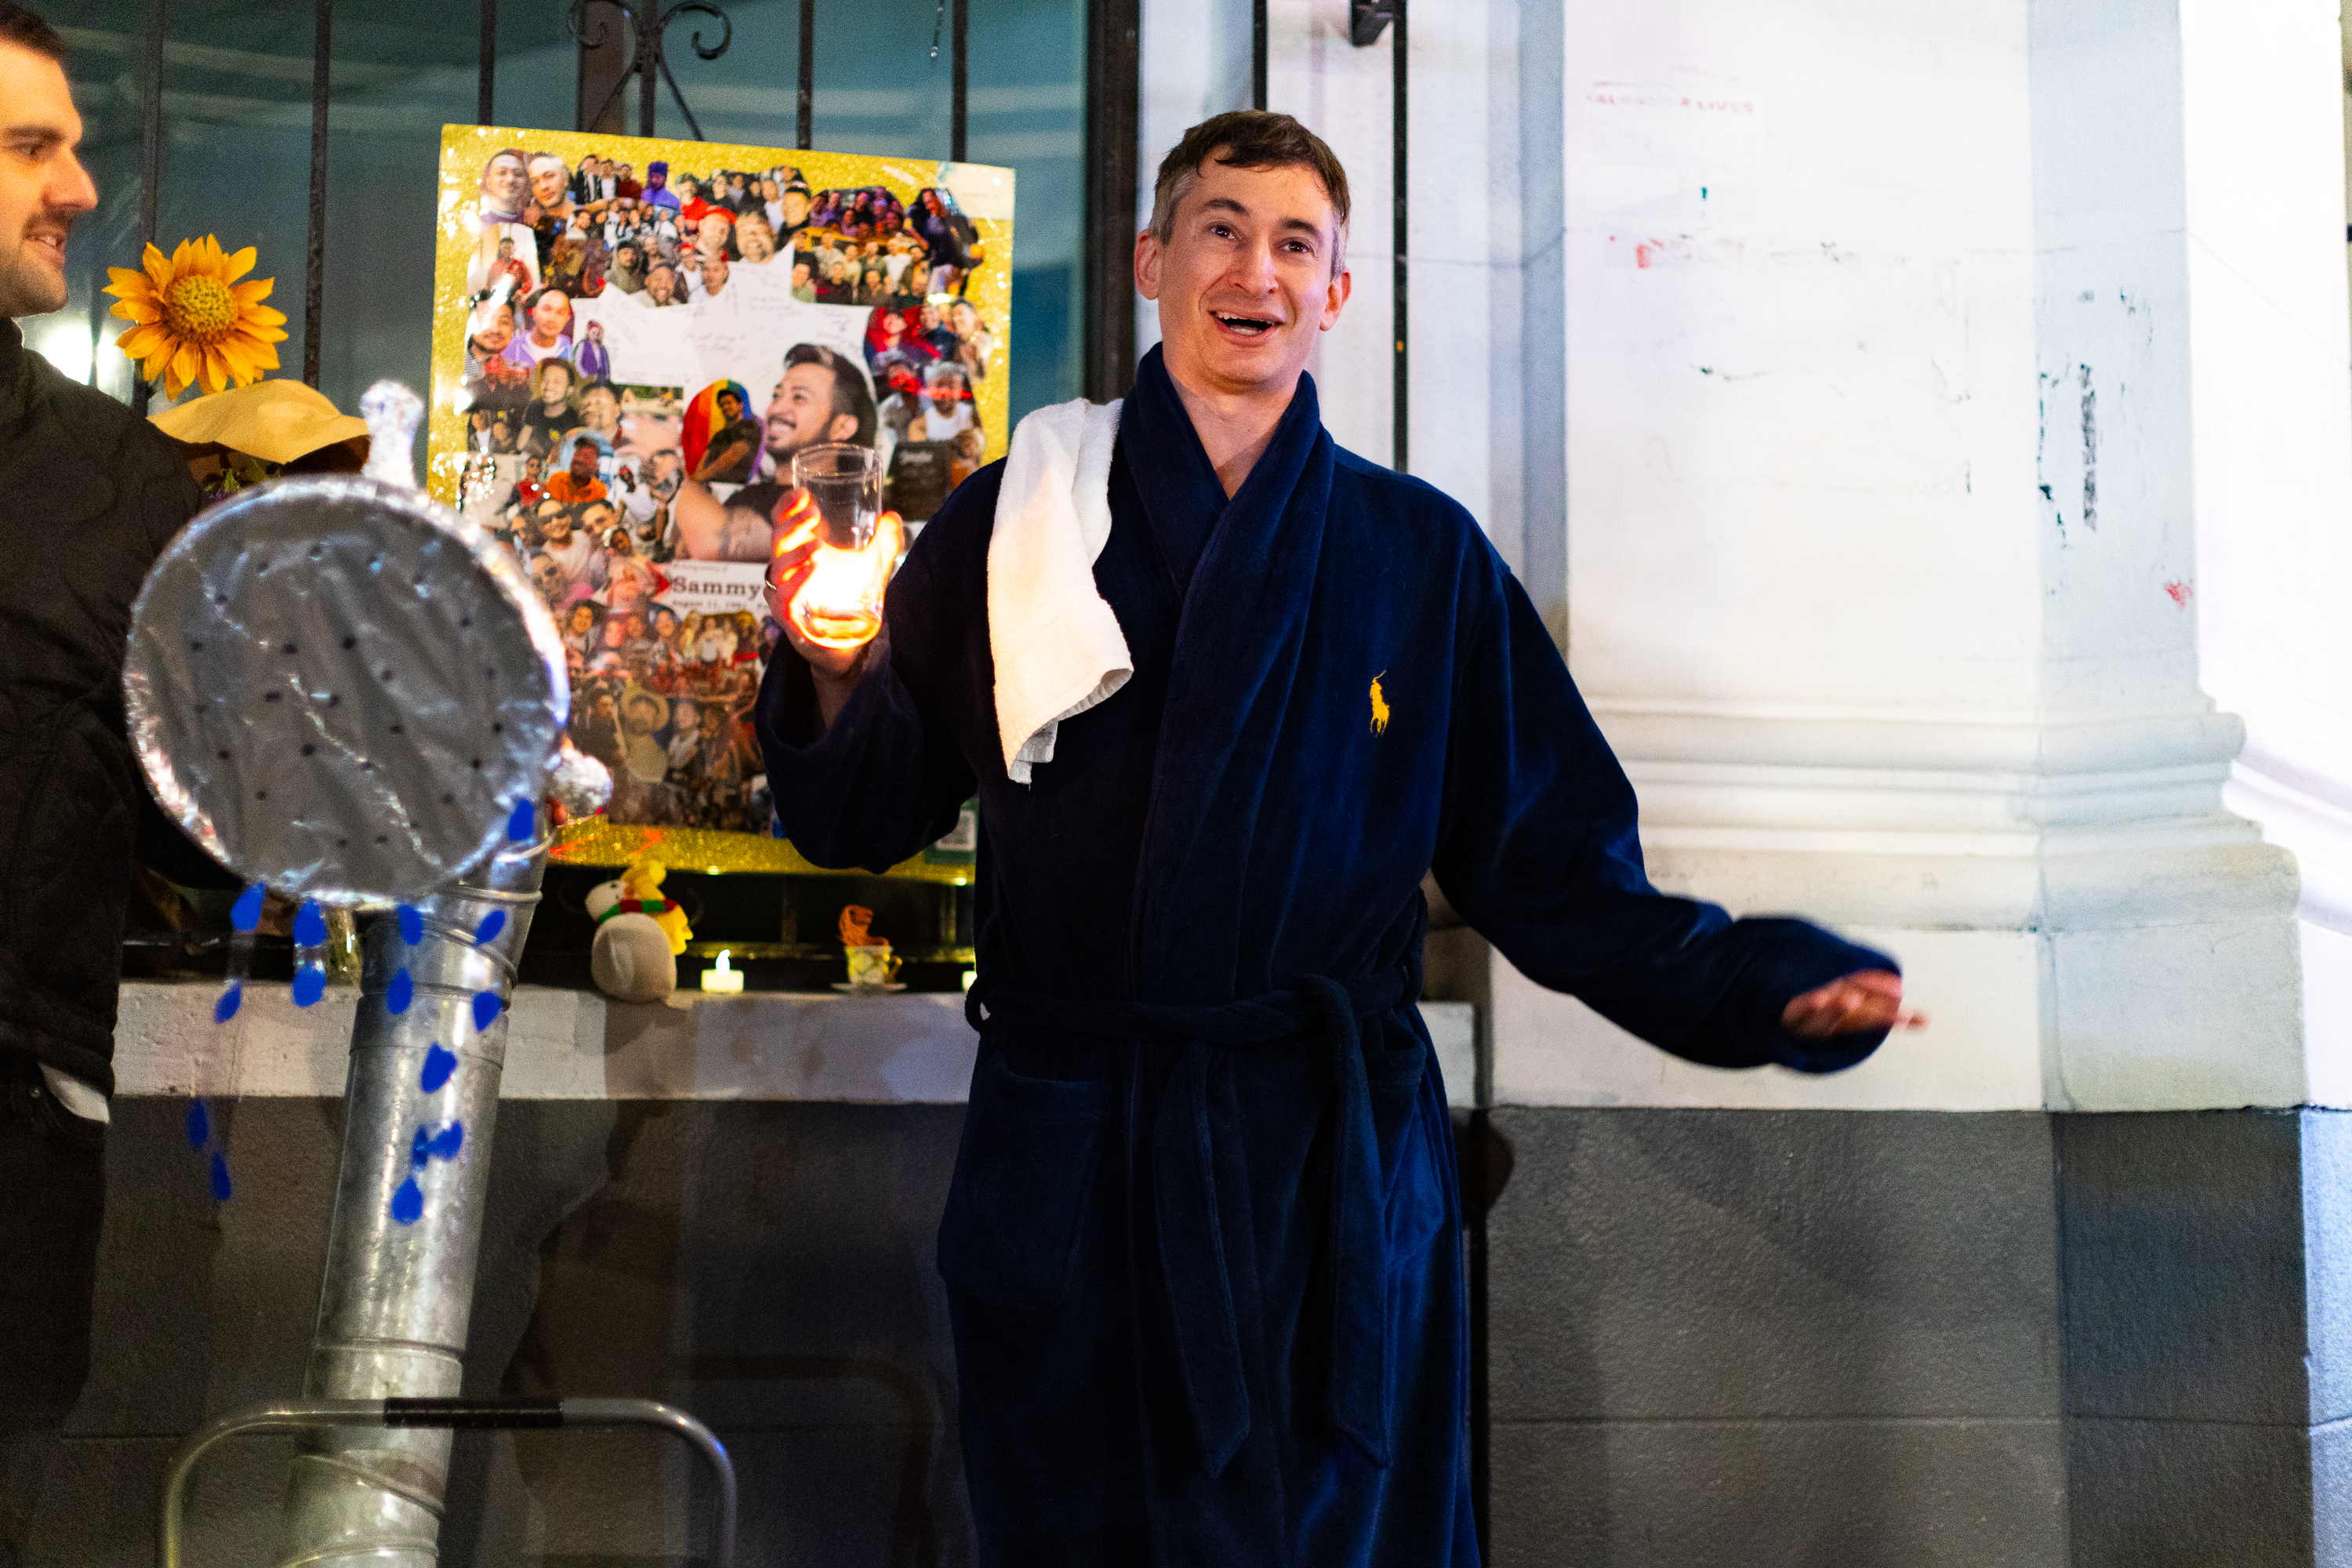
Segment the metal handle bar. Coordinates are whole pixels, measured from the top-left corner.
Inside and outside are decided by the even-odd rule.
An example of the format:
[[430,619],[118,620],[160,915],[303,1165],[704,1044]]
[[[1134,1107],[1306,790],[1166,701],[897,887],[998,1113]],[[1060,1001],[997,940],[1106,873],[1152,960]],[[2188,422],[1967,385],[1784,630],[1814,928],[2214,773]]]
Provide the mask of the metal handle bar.
[[381,1400],[277,1402],[224,1415],[191,1435],[173,1454],[164,1483],[160,1548],[160,1568],[183,1568],[186,1484],[203,1454],[224,1438],[239,1433],[372,1426],[512,1430],[643,1426],[672,1433],[698,1450],[717,1477],[719,1496],[712,1568],[732,1568],[738,1512],[738,1486],[732,1462],[722,1443],[703,1423],[686,1412],[657,1401],[621,1398],[519,1398],[479,1400],[447,1398],[395,1398]]

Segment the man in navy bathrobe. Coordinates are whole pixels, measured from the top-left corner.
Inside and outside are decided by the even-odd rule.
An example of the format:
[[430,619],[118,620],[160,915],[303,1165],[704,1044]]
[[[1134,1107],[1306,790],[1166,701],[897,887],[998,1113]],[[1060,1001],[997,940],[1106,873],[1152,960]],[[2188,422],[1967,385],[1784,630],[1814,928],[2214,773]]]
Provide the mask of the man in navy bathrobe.
[[[888,590],[885,636],[850,653],[808,644],[771,663],[757,721],[782,830],[815,863],[886,868],[940,837],[979,795],[977,1064],[939,1249],[957,1344],[964,1457],[983,1563],[1055,1568],[1472,1565],[1465,1281],[1447,1100],[1418,1010],[1425,872],[1517,968],[1691,1061],[1830,1072],[1863,1058],[1904,1016],[1891,962],[1799,921],[1746,920],[1653,889],[1642,868],[1633,795],[1527,597],[1465,510],[1427,485],[1339,450],[1321,425],[1305,357],[1347,300],[1345,175],[1325,145],[1286,116],[1241,111],[1197,126],[1163,163],[1135,272],[1163,331],[1122,407],[1109,482],[1112,527],[1093,574],[1126,638],[1135,670],[1124,690],[1062,724],[1028,785],[1009,779],[996,724],[985,584],[1003,464],[967,481],[925,530]],[[778,562],[778,608],[804,571],[798,552]]]

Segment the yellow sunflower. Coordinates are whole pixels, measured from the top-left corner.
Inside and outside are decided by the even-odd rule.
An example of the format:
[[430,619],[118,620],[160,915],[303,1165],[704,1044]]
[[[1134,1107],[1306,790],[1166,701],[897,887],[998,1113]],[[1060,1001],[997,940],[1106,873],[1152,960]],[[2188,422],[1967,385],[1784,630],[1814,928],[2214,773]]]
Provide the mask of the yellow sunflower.
[[275,279],[239,280],[257,262],[254,247],[226,255],[215,237],[182,241],[168,259],[152,243],[146,247],[143,270],[110,268],[112,284],[103,291],[119,299],[110,313],[135,323],[117,339],[119,348],[140,365],[142,380],[163,375],[167,397],[176,398],[191,384],[200,383],[207,394],[253,382],[280,364],[274,343],[286,340],[284,313],[259,303],[270,294]]

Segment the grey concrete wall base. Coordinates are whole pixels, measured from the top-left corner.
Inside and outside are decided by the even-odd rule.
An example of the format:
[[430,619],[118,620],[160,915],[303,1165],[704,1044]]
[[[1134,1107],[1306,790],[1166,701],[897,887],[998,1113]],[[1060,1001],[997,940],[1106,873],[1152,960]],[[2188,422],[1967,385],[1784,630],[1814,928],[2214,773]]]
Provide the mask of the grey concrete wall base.
[[2352,1118],[2325,1111],[2083,1115],[1499,1109],[1491,1121],[1510,1149],[1511,1180],[1486,1219],[1490,1547],[1496,1564],[1626,1568],[1843,1563],[2087,1568],[2352,1564],[2352,1280],[2342,1262],[2352,1201]]
[[2341,1430],[2352,1406],[2352,1287],[2344,1275],[2352,1117],[2337,1111],[2245,1111],[2054,1116],[2061,1251],[2068,1486],[2075,1564],[2351,1564]]
[[[1509,1175],[1484,1220],[1486,1453],[1491,1561],[1504,1568],[2352,1568],[2352,1113],[2080,1114],[1500,1109],[1481,1119],[1507,1146],[1478,1164]],[[733,1447],[746,1490],[742,1560],[919,1568],[971,1561],[945,1311],[930,1254],[961,1121],[959,1106],[627,1099],[510,1100],[501,1108],[465,1392],[660,1396],[702,1415]],[[174,1441],[213,1414],[299,1389],[316,1300],[341,1107],[331,1098],[215,1100],[212,1141],[229,1159],[236,1195],[218,1204],[184,1132],[185,1100],[132,1095],[116,1101],[92,1373],[36,1525],[35,1568],[132,1568],[152,1562],[154,1487]],[[530,1434],[462,1436],[454,1455],[444,1563],[548,1567],[690,1561],[706,1512],[689,1468],[650,1437]],[[266,1559],[289,1448],[264,1438],[232,1442],[196,1486],[193,1563]]]

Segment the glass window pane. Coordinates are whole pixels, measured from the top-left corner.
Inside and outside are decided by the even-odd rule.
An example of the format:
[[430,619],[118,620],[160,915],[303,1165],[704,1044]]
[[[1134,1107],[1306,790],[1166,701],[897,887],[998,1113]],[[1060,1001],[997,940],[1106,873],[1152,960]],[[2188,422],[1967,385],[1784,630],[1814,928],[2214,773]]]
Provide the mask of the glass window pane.
[[28,343],[70,374],[76,374],[126,399],[131,387],[128,364],[111,345],[128,323],[109,315],[106,267],[138,265],[140,221],[141,91],[146,5],[140,0],[101,0],[47,11],[68,42],[68,76],[84,124],[83,158],[98,191],[99,206],[77,224],[68,243],[68,303],[60,313],[24,323]]
[[[334,19],[320,388],[348,409],[369,381],[388,374],[427,384],[436,165],[440,125],[477,118],[478,15],[476,0],[411,0],[401,6],[339,6]],[[271,302],[289,317],[279,374],[299,378],[302,366],[314,12],[309,5],[247,0],[174,0],[167,42],[159,243],[213,233],[226,248],[258,247],[257,275],[277,279]],[[1084,22],[1083,0],[973,0],[970,21],[969,157],[1016,167],[1012,414],[1077,395]],[[73,52],[69,66],[101,205],[74,237],[72,301],[30,334],[65,363],[78,351],[105,389],[128,398],[131,369],[111,345],[123,323],[105,316],[105,267],[137,264],[142,3],[96,0],[57,12]],[[944,158],[950,151],[950,47],[937,0],[876,0],[819,10],[814,142],[824,149]],[[716,62],[697,58],[690,36],[719,31],[708,17],[681,16],[667,37],[673,69],[708,138],[790,147],[797,137],[798,0],[730,5],[732,47]],[[495,118],[518,126],[567,127],[575,122],[579,55],[559,0],[501,0]],[[665,85],[657,100],[657,132],[681,134],[684,123]],[[635,130],[636,84],[625,92],[624,129]]]

